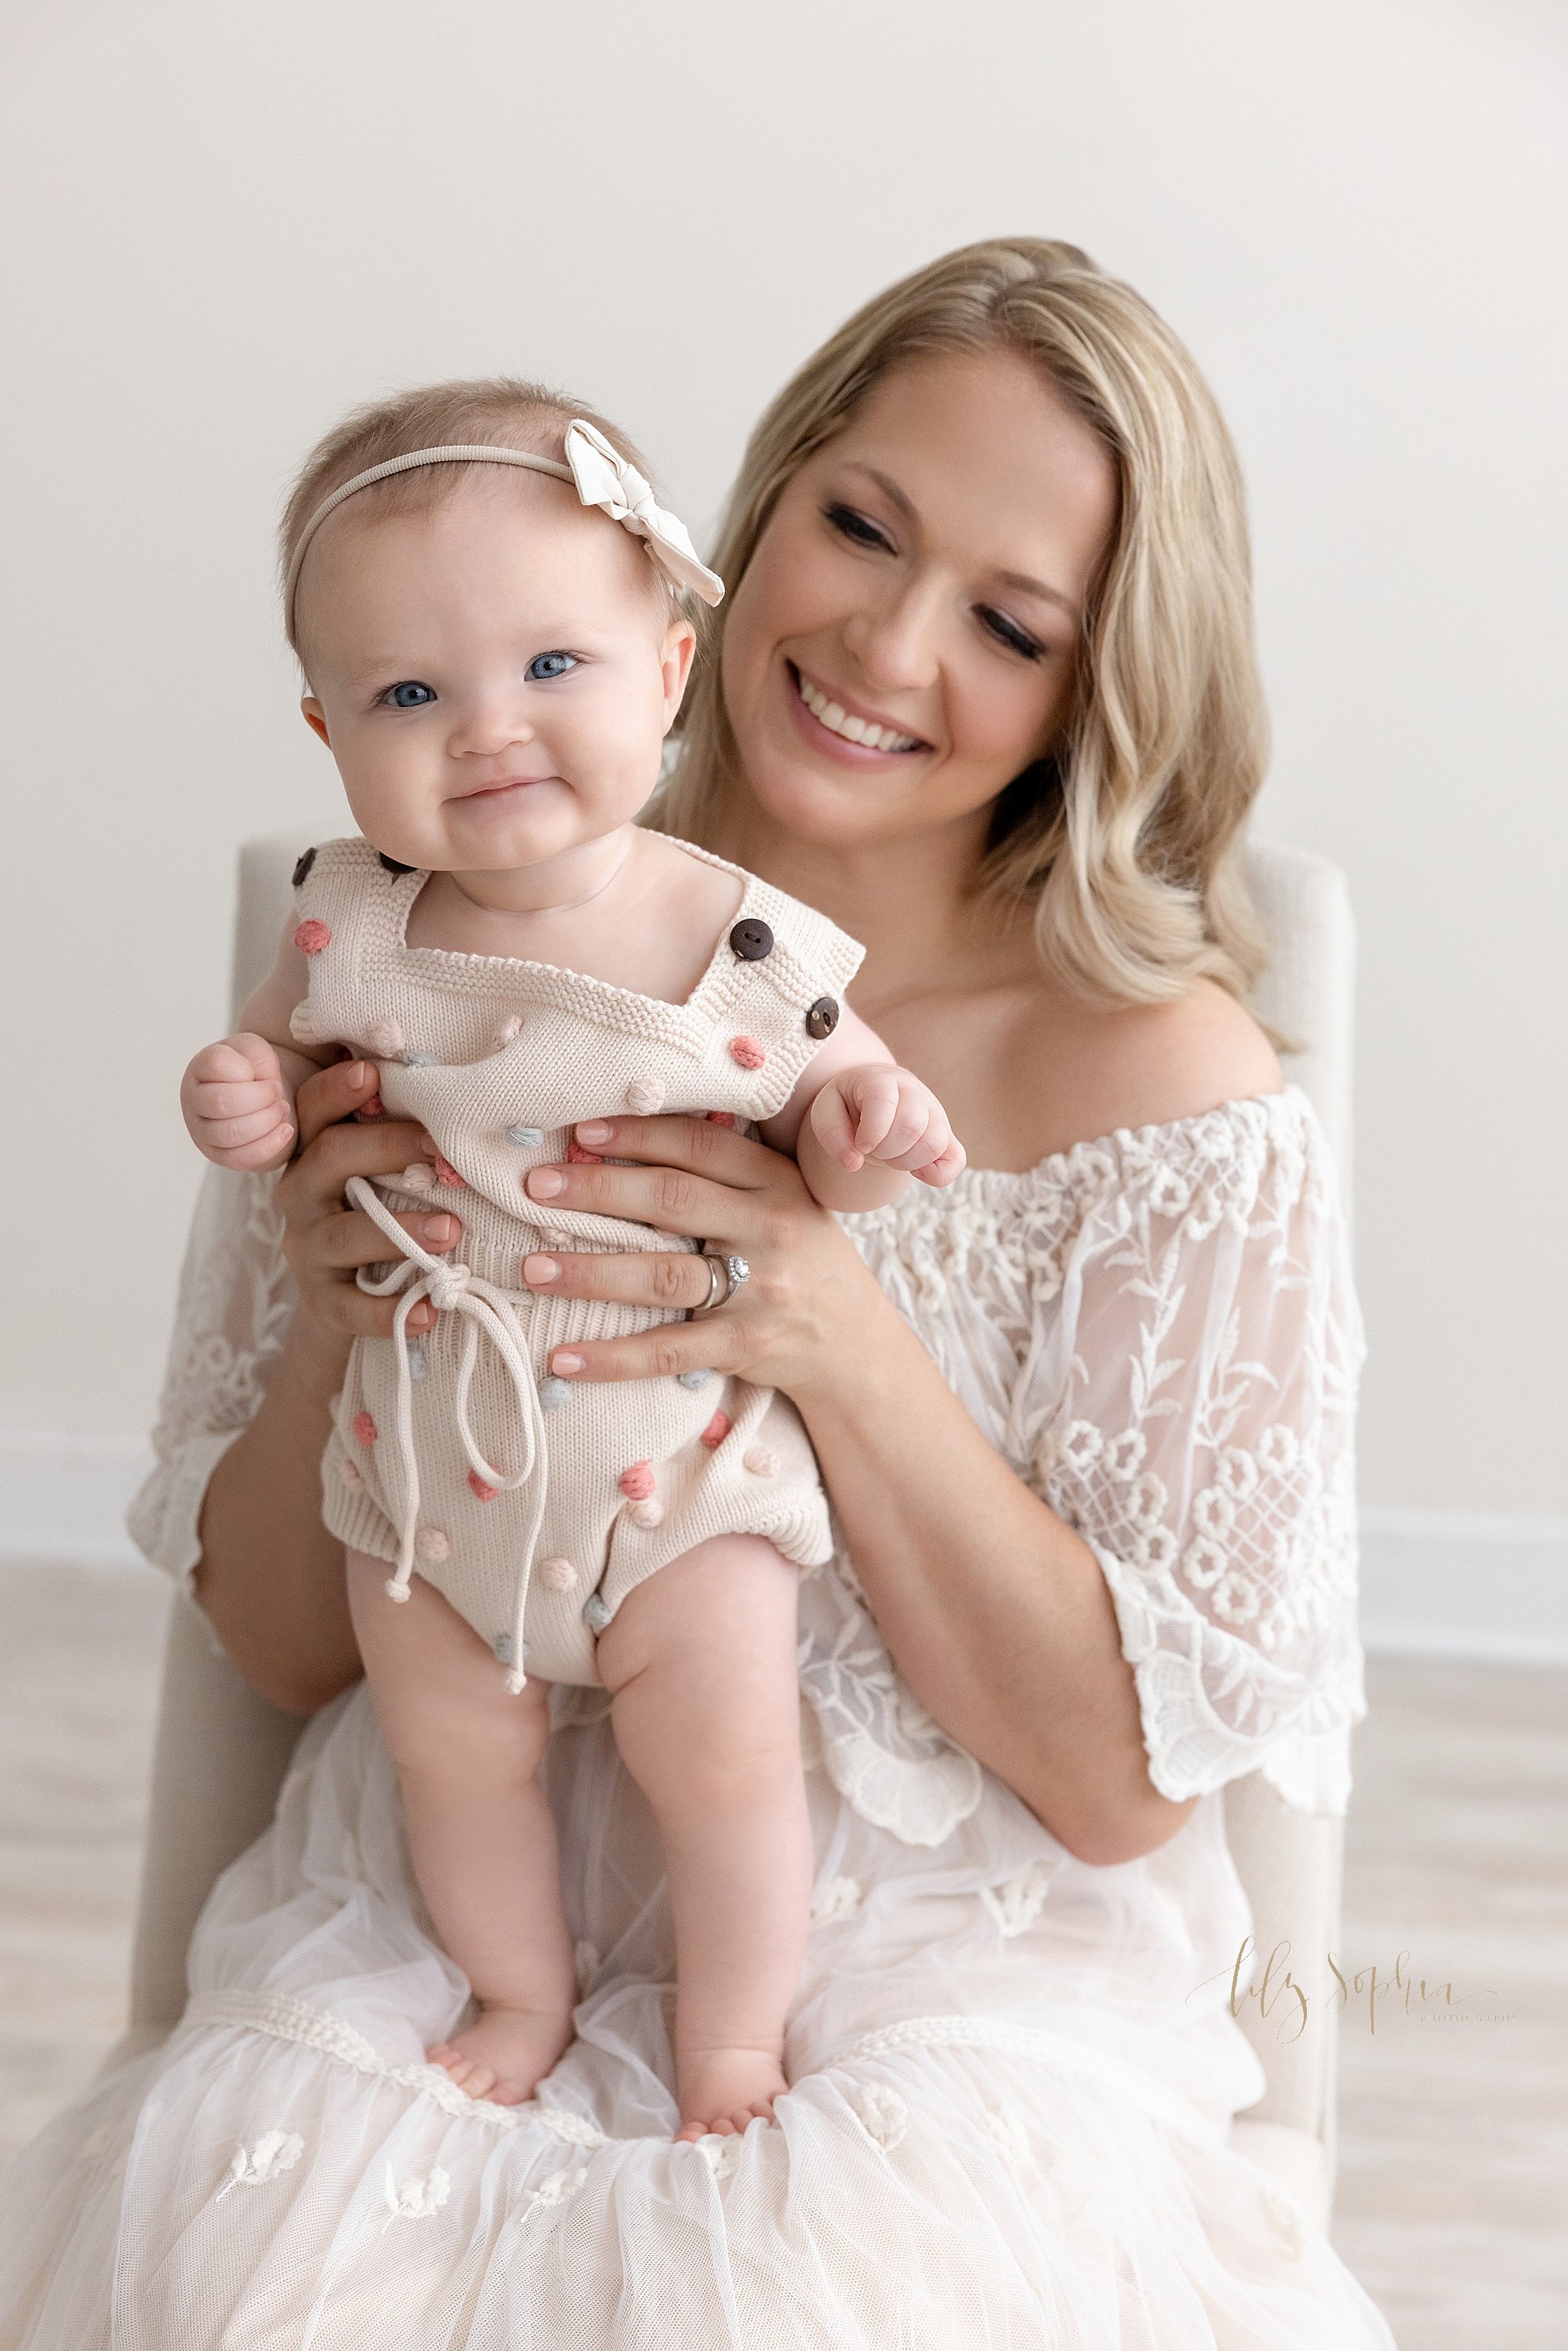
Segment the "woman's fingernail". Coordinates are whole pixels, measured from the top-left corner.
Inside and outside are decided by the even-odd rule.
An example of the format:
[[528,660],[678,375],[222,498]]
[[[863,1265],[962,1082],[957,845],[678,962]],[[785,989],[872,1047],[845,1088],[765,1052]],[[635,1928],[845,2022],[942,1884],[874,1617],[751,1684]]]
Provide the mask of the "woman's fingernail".
[[566,1179],[559,1170],[546,1167],[531,1171],[527,1177],[527,1189],[531,1196],[541,1199],[556,1198],[565,1188]]
[[560,1269],[558,1261],[548,1255],[531,1254],[524,1259],[522,1270],[525,1280],[531,1284],[544,1284],[553,1281],[559,1273]]
[[569,1350],[558,1350],[549,1357],[551,1372],[567,1377],[580,1372],[584,1368],[584,1359],[579,1354]]
[[426,1218],[422,1227],[423,1236],[427,1241],[438,1245],[448,1244],[456,1239],[459,1228],[455,1218],[445,1213]]
[[347,1081],[353,1087],[359,1087],[366,1082],[370,1074],[368,1065],[361,1061],[351,1063],[346,1072]]
[[427,1302],[423,1301],[411,1311],[408,1320],[409,1327],[419,1330],[429,1329],[435,1320],[434,1309]]
[[610,1123],[601,1120],[580,1123],[575,1129],[576,1137],[582,1143],[590,1146],[596,1146],[612,1140],[613,1130]]

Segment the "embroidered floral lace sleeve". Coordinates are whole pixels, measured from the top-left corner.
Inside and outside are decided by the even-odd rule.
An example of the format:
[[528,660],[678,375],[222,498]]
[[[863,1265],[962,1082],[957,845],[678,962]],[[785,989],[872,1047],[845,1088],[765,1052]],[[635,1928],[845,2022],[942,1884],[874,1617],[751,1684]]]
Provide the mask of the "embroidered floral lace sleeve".
[[282,1221],[276,1204],[277,1177],[208,1168],[199,1197],[181,1276],[172,1337],[153,1436],[155,1467],[132,1502],[127,1522],[132,1538],[148,1560],[188,1586],[200,1555],[198,1526],[204,1492],[218,1460],[253,1418],[265,1395],[267,1373],[280,1350],[297,1293],[282,1254]]
[[1174,1801],[1209,1792],[1254,1769],[1301,1809],[1343,1811],[1348,1790],[1348,1731],[1364,1709],[1354,1616],[1356,1576],[1352,1418],[1363,1346],[1332,1165],[1317,1121],[1299,1094],[1232,1104],[1210,1116],[1071,1154],[1084,1205],[1064,1255],[1040,1259],[1037,1290],[1060,1283],[1060,1320],[1045,1328],[1021,1384],[1014,1426],[1040,1491],[1095,1548],[1117,1609],[1124,1655],[1135,1668],[1153,1783]]

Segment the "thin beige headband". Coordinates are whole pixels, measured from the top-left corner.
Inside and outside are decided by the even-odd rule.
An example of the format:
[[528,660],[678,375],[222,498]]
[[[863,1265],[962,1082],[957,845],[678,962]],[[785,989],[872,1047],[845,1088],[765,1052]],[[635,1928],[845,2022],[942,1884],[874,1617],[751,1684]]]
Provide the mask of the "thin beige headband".
[[446,445],[410,453],[367,469],[339,486],[313,512],[300,534],[287,575],[284,595],[287,623],[292,632],[294,596],[305,554],[320,525],[344,501],[361,490],[405,471],[442,464],[485,462],[519,466],[574,483],[583,505],[597,507],[646,543],[646,551],[678,588],[690,590],[710,605],[717,605],[725,591],[721,579],[701,562],[684,524],[672,513],[659,506],[645,477],[591,423],[576,418],[566,427],[566,463],[497,444]]

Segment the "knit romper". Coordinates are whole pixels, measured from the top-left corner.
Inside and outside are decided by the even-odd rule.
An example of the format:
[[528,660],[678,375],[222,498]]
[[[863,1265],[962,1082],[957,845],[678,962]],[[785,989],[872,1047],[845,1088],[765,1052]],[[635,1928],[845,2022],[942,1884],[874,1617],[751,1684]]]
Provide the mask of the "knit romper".
[[549,1354],[568,1342],[638,1332],[684,1317],[679,1311],[534,1294],[521,1288],[520,1261],[530,1249],[623,1252],[697,1247],[639,1223],[531,1203],[522,1179],[536,1165],[587,1157],[570,1133],[580,1120],[662,1110],[758,1123],[779,1112],[838,1018],[838,1000],[863,951],[820,914],[688,843],[684,852],[737,876],[744,900],[691,998],[674,1006],[551,965],[407,946],[407,916],[428,875],[396,867],[358,837],[308,850],[297,865],[298,943],[309,959],[309,992],[292,1020],[301,1043],[343,1042],[378,1064],[385,1113],[422,1123],[441,1158],[361,1194],[397,1213],[450,1207],[464,1220],[455,1270],[404,1241],[378,1272],[404,1305],[429,1295],[439,1311],[431,1332],[355,1343],[323,1462],[325,1524],[346,1544],[419,1573],[447,1597],[522,1687],[526,1670],[551,1681],[596,1685],[595,1639],[632,1587],[696,1543],[723,1533],[760,1534],[801,1567],[830,1556],[828,1511],[809,1440],[793,1406],[772,1392],[711,1373],[572,1385],[548,1374]]

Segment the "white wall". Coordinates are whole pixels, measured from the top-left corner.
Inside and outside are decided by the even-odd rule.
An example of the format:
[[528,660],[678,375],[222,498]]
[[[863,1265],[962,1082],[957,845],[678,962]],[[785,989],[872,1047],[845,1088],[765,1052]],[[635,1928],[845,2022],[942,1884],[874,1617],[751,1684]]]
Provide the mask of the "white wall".
[[0,1430],[125,1438],[149,1420],[195,1167],[174,1108],[179,1068],[222,1021],[234,845],[289,823],[304,841],[339,822],[330,771],[297,719],[273,604],[269,541],[281,486],[307,444],[351,400],[424,376],[513,369],[558,380],[626,418],[695,528],[716,511],[750,418],[795,362],[864,295],[945,247],[997,229],[1065,234],[1141,287],[1209,369],[1240,439],[1256,508],[1262,635],[1278,732],[1264,823],[1349,867],[1364,942],[1357,1239],[1373,1339],[1363,1482],[1374,1501],[1435,1510],[1568,1511],[1560,1334],[1568,1327],[1568,1251],[1563,1247],[1565,512],[1562,18],[1525,2],[1099,0],[683,0],[665,7],[397,0],[10,0],[0,131],[5,333],[5,823],[6,1350],[0,1359]]

